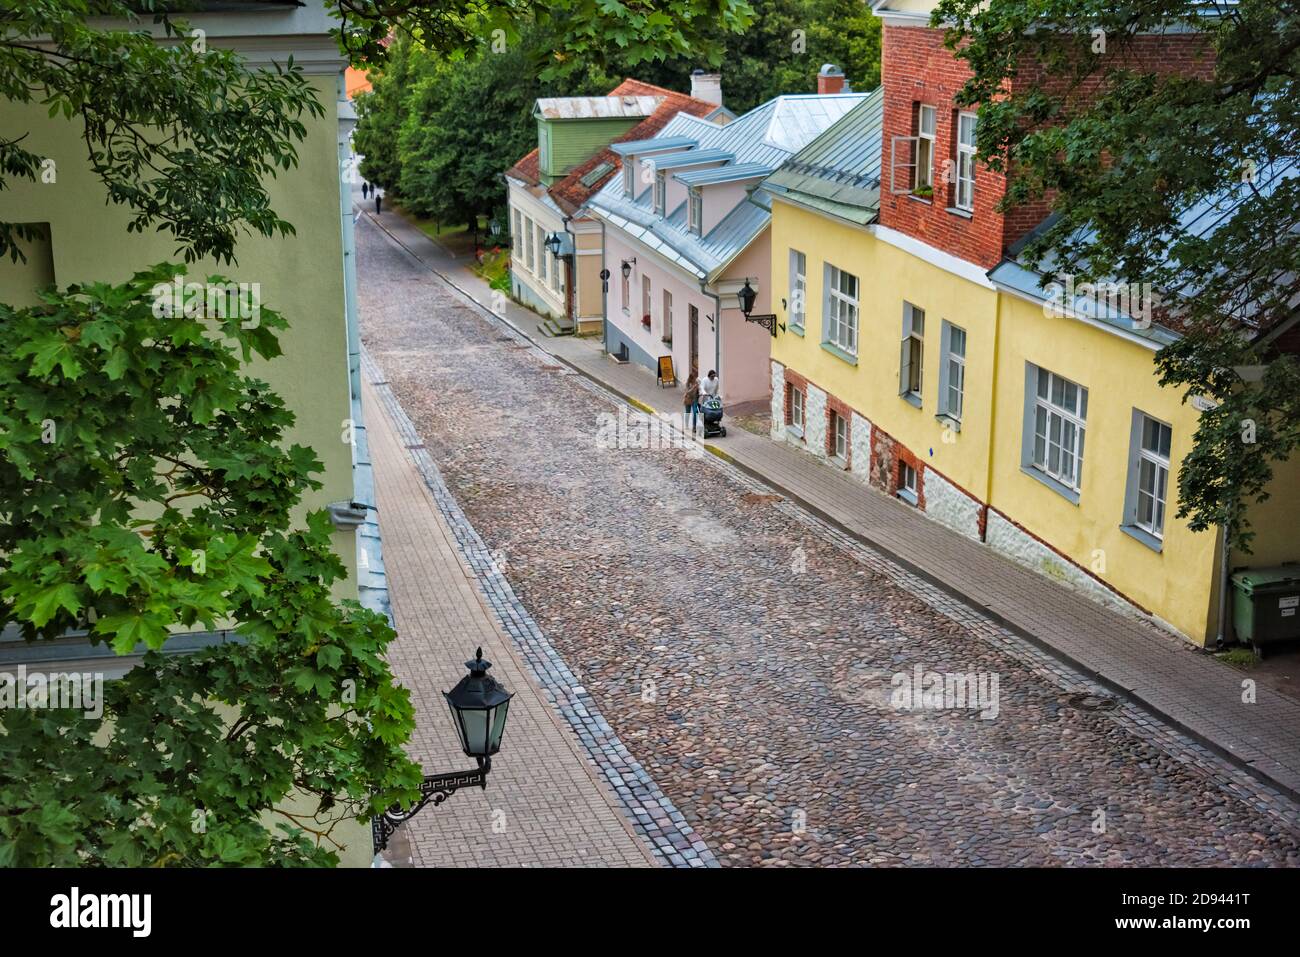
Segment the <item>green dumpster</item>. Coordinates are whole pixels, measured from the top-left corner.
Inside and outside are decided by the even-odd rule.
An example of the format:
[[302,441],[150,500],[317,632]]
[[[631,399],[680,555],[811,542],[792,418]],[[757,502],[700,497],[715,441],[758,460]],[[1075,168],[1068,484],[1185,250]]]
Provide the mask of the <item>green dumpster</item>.
[[1293,563],[1269,568],[1242,569],[1231,575],[1234,593],[1233,610],[1233,622],[1237,640],[1257,647],[1287,640],[1300,639],[1300,564]]

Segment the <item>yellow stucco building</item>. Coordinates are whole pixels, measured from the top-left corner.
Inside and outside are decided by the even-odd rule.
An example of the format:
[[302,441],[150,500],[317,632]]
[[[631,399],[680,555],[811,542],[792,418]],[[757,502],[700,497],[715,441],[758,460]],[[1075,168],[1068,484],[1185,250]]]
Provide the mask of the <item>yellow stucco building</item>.
[[772,434],[1034,570],[1122,611],[1147,616],[1202,645],[1219,637],[1219,590],[1227,569],[1300,560],[1300,511],[1294,502],[1300,462],[1280,465],[1271,501],[1250,508],[1257,536],[1253,554],[1222,557],[1218,531],[1193,532],[1178,516],[1177,467],[1192,446],[1201,400],[1158,385],[1154,357],[1176,335],[1150,319],[1150,290],[1117,288],[1109,301],[1032,272],[1014,258],[1027,229],[995,209],[1006,182],[974,162],[975,115],[954,108],[952,96],[962,79],[939,67],[952,59],[928,24],[884,15],[884,86],[763,183],[773,195],[771,294],[788,329],[772,343]]

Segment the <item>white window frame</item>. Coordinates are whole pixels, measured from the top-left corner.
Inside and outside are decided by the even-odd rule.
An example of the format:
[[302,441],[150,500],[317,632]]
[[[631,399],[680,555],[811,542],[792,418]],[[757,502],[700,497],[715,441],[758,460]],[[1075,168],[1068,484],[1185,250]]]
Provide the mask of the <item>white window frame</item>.
[[[826,262],[824,272],[824,319],[823,341],[841,351],[852,356],[857,357],[860,281],[857,276]],[[845,279],[852,281],[852,292],[845,291],[840,287]]]
[[941,325],[941,357],[938,413],[960,424],[964,410],[967,334],[963,328],[944,320]]
[[515,258],[522,258],[524,240],[522,230],[522,212],[517,208],[513,208],[513,244],[512,253]]
[[660,216],[666,216],[666,200],[667,186],[666,182],[667,174],[663,171],[656,171],[653,186],[653,205],[655,213]]
[[[957,114],[956,133],[956,175],[954,193],[954,207],[967,212],[973,212],[974,206],[975,177],[976,131],[977,114],[969,112],[961,112]],[[964,136],[963,129],[969,127],[969,137]]]
[[703,217],[702,200],[702,191],[697,187],[693,187],[688,190],[688,231],[697,236],[702,236],[702,221]]
[[[1134,408],[1131,441],[1129,471],[1125,504],[1126,528],[1142,533],[1152,539],[1148,543],[1158,548],[1163,539],[1168,513],[1169,482],[1172,474],[1171,461],[1172,425]],[[1156,447],[1151,449],[1146,441],[1148,424],[1155,429]],[[1144,502],[1150,500],[1150,516],[1143,518]],[[1147,489],[1143,472],[1151,476],[1151,487]]]
[[539,223],[536,227],[537,248],[538,252],[537,263],[537,276],[545,283],[548,276],[548,259],[549,250],[545,243],[545,232],[543,227]]
[[806,397],[801,389],[792,385],[789,387],[790,417],[789,428],[800,436],[804,435],[805,425],[805,407]]
[[801,331],[805,328],[807,304],[807,265],[806,254],[791,247],[789,251],[789,296],[788,323],[790,327]]
[[896,495],[908,503],[915,505],[919,502],[919,474],[917,469],[907,462],[899,459],[899,479]]
[[671,346],[673,338],[672,315],[673,308],[671,290],[666,287],[662,289],[662,316],[661,341],[666,345]]
[[924,351],[925,311],[909,302],[904,301],[901,342],[900,346],[899,395],[912,404],[921,407],[924,382]]
[[[1085,449],[1088,390],[1083,386],[1048,370],[1030,365],[1031,373],[1027,378],[1028,397],[1026,422],[1029,432],[1027,436],[1027,466],[1073,496],[1076,501],[1081,488],[1083,458]],[[1074,396],[1073,404],[1068,400],[1072,391]]]
[[525,238],[526,254],[525,265],[528,272],[534,273],[536,269],[534,259],[534,233],[535,227],[533,222],[530,217],[525,217],[524,221],[525,227]]
[[653,302],[653,296],[652,283],[649,276],[643,273],[641,277],[642,283],[642,312],[637,316],[638,322],[643,322],[645,316],[649,316],[651,321],[651,331],[653,331],[653,314],[652,310]]
[[913,189],[928,187],[933,188],[933,170],[935,151],[937,112],[935,106],[918,103],[916,160]]
[[831,457],[840,462],[847,462],[850,438],[850,425],[846,417],[840,415],[838,411],[831,409],[830,414],[829,432],[831,439]]
[[622,173],[623,192],[625,197],[635,199],[635,160],[630,156],[623,158]]

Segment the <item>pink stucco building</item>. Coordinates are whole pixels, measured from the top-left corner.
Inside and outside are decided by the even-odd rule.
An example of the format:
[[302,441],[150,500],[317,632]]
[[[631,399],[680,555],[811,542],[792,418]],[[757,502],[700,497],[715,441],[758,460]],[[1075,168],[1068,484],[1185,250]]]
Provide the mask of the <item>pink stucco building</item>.
[[622,159],[622,171],[587,201],[586,212],[603,226],[603,268],[609,272],[604,306],[606,350],[615,356],[657,369],[659,357],[671,354],[678,377],[684,381],[692,367],[702,376],[712,369],[719,371],[723,401],[730,406],[768,400],[769,331],[744,319],[737,294],[747,281],[757,294],[752,314],[773,313],[769,275],[770,196],[761,187],[762,180],[863,99],[863,94],[828,92],[777,97],[725,125],[680,113],[653,138],[617,143],[611,147]]

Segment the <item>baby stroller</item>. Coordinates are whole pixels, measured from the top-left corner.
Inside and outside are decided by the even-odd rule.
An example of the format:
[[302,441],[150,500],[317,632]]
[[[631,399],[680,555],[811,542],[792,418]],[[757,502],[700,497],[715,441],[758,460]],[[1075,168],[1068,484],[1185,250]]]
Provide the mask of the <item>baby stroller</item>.
[[726,427],[720,424],[723,417],[723,405],[720,399],[715,395],[709,395],[702,398],[701,406],[704,429],[703,434],[704,438],[725,437],[727,433]]

